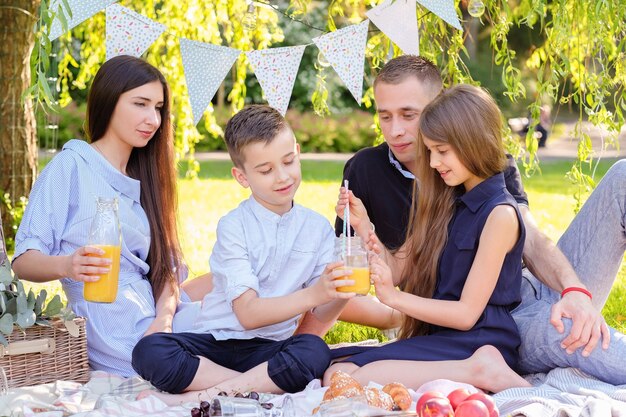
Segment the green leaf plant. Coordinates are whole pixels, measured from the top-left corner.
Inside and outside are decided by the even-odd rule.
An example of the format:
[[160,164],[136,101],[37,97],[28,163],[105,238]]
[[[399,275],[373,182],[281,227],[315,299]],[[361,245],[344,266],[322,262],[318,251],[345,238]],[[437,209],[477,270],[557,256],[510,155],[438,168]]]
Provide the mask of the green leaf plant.
[[73,324],[74,314],[68,309],[63,309],[63,304],[58,294],[46,301],[47,293],[44,288],[36,295],[31,288],[27,294],[23,284],[12,272],[6,252],[0,226],[0,236],[2,240],[0,244],[0,341],[4,346],[8,346],[7,336],[11,335],[15,330],[24,332],[28,328],[34,325],[51,326],[49,319],[57,318],[63,320],[69,331]]

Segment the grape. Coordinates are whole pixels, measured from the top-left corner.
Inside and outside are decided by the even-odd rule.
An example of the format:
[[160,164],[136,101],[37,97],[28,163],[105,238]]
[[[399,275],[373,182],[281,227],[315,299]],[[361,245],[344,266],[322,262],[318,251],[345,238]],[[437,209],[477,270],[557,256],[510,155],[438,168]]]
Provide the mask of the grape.
[[258,401],[260,398],[259,394],[257,392],[253,391],[249,393],[249,397],[250,399]]
[[198,407],[195,407],[191,409],[191,417],[202,417],[203,413],[202,412]]
[[391,411],[400,411],[401,409],[398,405],[394,403]]
[[235,398],[242,398],[245,396],[242,393],[238,392],[237,391],[234,395]]
[[219,396],[223,396],[228,397],[228,394],[224,391],[220,391],[217,395]]
[[273,408],[274,407],[273,403],[260,403],[261,407],[268,410]]

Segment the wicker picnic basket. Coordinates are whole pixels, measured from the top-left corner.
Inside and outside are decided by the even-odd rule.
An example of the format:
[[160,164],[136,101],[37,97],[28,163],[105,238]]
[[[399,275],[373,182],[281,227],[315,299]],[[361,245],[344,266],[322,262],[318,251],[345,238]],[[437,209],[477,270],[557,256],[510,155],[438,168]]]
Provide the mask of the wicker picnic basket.
[[[50,320],[51,327],[36,325],[32,326],[22,330],[16,327],[7,338],[8,346],[0,345],[0,369],[4,370],[9,388],[15,388],[25,386],[47,383],[59,380],[70,380],[78,382],[85,382],[89,380],[89,369],[87,353],[87,343],[84,318],[74,318],[75,337],[71,335],[61,319]],[[8,261],[2,228],[2,223],[0,219],[0,264],[5,265]]]
[[78,336],[72,336],[66,328],[60,319],[51,321],[52,326],[48,327],[37,325],[32,326],[23,331],[16,329],[7,338],[9,343],[8,348],[0,344],[0,365],[6,373],[9,388],[13,388],[48,383],[60,380],[69,380],[83,383],[89,380],[89,369],[84,318],[75,318],[74,322],[78,327]]

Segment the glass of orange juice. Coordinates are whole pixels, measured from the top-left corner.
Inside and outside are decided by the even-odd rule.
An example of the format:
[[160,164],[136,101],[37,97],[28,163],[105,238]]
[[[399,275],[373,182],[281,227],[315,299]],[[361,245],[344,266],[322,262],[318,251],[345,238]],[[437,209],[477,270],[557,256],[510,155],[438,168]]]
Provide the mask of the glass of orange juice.
[[340,260],[344,262],[344,268],[353,272],[338,279],[350,279],[355,281],[354,285],[338,287],[336,291],[343,292],[354,292],[358,295],[364,295],[368,294],[371,286],[370,277],[370,273],[368,261],[368,252],[360,237],[357,236],[345,238],[343,236],[336,238],[335,245],[335,259]]
[[115,301],[117,293],[120,267],[121,245],[121,235],[118,212],[118,202],[117,198],[108,198],[98,197],[96,204],[96,213],[91,226],[89,236],[89,246],[100,248],[104,251],[104,255],[99,255],[99,257],[111,259],[110,269],[108,273],[98,275],[99,279],[93,282],[84,282],[84,287],[83,294],[86,301],[106,303],[111,303]]

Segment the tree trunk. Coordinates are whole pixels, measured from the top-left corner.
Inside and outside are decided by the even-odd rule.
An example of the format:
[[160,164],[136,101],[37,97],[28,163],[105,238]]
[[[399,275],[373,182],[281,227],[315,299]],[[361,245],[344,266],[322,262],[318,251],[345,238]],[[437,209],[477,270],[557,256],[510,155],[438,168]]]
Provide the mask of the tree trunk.
[[[28,196],[36,174],[37,164],[37,147],[35,119],[32,100],[22,100],[21,95],[29,87],[31,79],[30,58],[35,39],[34,27],[38,17],[38,11],[41,0],[0,0],[0,166],[0,192],[8,192],[15,202],[20,196]],[[9,229],[10,223],[7,207],[2,205],[2,221],[6,236],[13,235]]]

